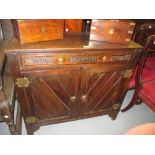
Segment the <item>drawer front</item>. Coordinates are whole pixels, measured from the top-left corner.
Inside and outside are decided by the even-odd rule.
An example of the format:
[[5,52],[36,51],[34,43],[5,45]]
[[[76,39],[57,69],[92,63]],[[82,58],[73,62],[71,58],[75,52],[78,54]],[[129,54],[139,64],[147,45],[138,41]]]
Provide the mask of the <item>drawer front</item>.
[[84,64],[104,64],[108,63],[119,64],[128,64],[128,63],[132,64],[136,62],[140,54],[140,52],[134,52],[130,51],[122,53],[122,51],[116,51],[112,53],[111,51],[105,53],[101,52],[96,53],[94,52],[96,54],[90,53],[86,53],[88,54],[83,53],[73,54],[53,54],[47,53],[33,54],[35,53],[29,54],[24,54],[20,55],[20,64],[21,68],[36,67],[45,67],[57,65],[65,65]]

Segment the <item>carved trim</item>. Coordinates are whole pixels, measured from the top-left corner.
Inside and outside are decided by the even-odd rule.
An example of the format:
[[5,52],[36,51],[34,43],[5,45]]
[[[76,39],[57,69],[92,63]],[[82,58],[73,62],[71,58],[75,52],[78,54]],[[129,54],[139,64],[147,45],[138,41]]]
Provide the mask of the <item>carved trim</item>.
[[122,72],[123,79],[124,78],[128,78],[132,76],[133,72],[133,70],[132,69],[128,69]]
[[59,65],[68,64],[77,64],[94,63],[98,62],[97,63],[116,62],[121,62],[125,63],[134,59],[136,55],[132,54],[118,55],[108,55],[96,54],[92,54],[86,55],[81,54],[77,55],[38,55],[40,56],[34,55],[28,56],[23,55],[21,58],[21,65],[24,66],[33,66],[37,67],[41,66],[54,65],[61,64]]
[[17,87],[21,88],[25,87],[26,88],[30,86],[30,82],[28,78],[26,77],[22,77],[24,78],[17,78],[15,83],[17,86]]
[[34,116],[30,116],[32,117],[26,117],[25,122],[28,124],[33,124],[37,122],[37,118]]

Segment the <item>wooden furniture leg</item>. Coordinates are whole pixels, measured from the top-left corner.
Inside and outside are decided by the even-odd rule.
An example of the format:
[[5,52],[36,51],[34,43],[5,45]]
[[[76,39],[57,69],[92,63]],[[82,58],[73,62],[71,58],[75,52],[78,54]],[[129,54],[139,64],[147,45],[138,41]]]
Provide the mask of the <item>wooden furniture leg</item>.
[[3,91],[0,91],[0,100],[1,98],[0,105],[0,110],[2,117],[7,124],[9,128],[11,134],[16,134],[16,130],[12,116],[10,108],[8,102],[7,102]]
[[138,99],[138,94],[135,92],[132,99],[128,105],[123,109],[122,108],[121,112],[125,112],[132,108],[136,103]]

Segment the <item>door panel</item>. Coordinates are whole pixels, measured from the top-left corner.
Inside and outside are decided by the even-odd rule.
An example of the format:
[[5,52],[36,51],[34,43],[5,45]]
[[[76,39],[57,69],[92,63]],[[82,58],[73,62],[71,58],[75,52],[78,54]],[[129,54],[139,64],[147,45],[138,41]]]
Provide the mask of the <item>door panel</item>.
[[115,101],[116,100],[122,78],[121,77],[121,71],[104,71],[103,68],[92,68],[94,69],[89,68],[85,68],[83,72],[82,78],[81,91],[82,92],[81,96],[81,101],[80,105],[81,105],[80,111],[80,115],[86,115],[92,113],[99,112],[97,111],[111,110],[112,106],[112,105]]
[[28,103],[29,103],[31,109],[34,109],[31,111],[35,111],[35,117],[36,115],[38,120],[51,119],[49,120],[56,119],[62,119],[71,118],[75,116],[76,100],[71,101],[72,96],[76,96],[77,94],[78,78],[78,70],[74,70],[70,69],[71,70],[65,70],[61,69],[61,72],[50,71],[42,72],[37,72],[37,71],[30,73],[23,73],[23,76],[27,77],[30,81],[30,87],[26,89],[25,93],[26,93]]

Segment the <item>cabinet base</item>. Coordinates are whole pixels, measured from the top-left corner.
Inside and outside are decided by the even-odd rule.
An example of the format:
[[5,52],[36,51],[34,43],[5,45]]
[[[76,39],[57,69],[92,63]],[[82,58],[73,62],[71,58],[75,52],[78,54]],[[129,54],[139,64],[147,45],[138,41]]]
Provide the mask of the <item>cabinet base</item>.
[[53,125],[52,124],[64,123],[66,122],[79,120],[93,118],[95,116],[99,116],[106,115],[108,114],[110,118],[111,116],[111,120],[116,120],[117,116],[119,111],[112,111],[108,113],[104,113],[103,115],[103,111],[101,115],[101,113],[95,114],[97,113],[93,114],[86,115],[77,119],[78,118],[70,118],[63,120],[55,120],[51,121],[51,120],[39,122],[36,124],[26,125],[27,133],[29,135],[33,135],[35,131],[36,131],[41,127],[39,126],[51,125],[49,124]]

